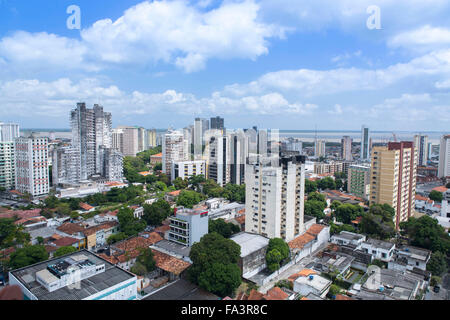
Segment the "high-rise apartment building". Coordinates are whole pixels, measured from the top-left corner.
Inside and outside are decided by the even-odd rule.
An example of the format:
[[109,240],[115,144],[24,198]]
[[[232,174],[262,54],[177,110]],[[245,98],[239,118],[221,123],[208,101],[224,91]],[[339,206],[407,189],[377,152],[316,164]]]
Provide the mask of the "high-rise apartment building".
[[157,146],[157,140],[156,142],[157,133],[155,129],[148,129],[147,132],[147,142],[148,148],[153,148]]
[[74,147],[71,146],[61,147],[53,149],[52,158],[52,178],[53,185],[68,184],[75,184],[79,183],[81,174],[80,173],[81,167],[79,166],[80,162],[80,154],[78,149]]
[[0,187],[10,190],[14,188],[15,184],[15,152],[14,141],[8,142],[0,142]]
[[413,142],[404,142],[391,142],[386,146],[373,148],[372,156],[370,196],[370,203],[384,204],[386,203],[392,206],[396,212],[394,220],[397,229],[399,226],[400,222],[407,221],[414,213],[416,181],[417,157],[417,150],[414,146]]
[[48,139],[37,137],[32,134],[28,137],[20,137],[15,139],[15,167],[16,171],[15,178],[15,189],[22,193],[28,193],[35,197],[46,195],[49,191],[49,176],[48,153]]
[[370,159],[370,143],[369,132],[369,128],[363,125],[361,131],[361,142],[360,155],[360,159],[364,161]]
[[242,130],[236,130],[235,132],[229,133],[230,155],[230,181],[232,184],[236,184],[240,185],[245,183],[245,166],[248,153],[248,146],[246,136]]
[[353,194],[366,200],[370,199],[369,198],[370,190],[370,166],[356,165],[351,165],[348,170],[347,191]]
[[172,164],[178,161],[188,160],[185,157],[185,142],[183,133],[179,131],[168,130],[163,136],[162,151],[162,172],[168,176],[170,180],[173,180],[171,176]]
[[210,129],[216,129],[224,131],[223,130],[225,129],[224,124],[224,119],[218,116],[214,118],[211,118],[210,121]]
[[203,160],[195,160],[193,161],[177,161],[172,163],[171,176],[173,180],[179,177],[184,180],[189,178],[192,176],[202,175],[206,178],[206,162]]
[[427,166],[428,154],[428,136],[422,135],[415,135],[414,138],[414,142],[416,149],[417,147],[418,155],[418,166]]
[[344,136],[341,140],[341,155],[342,159],[347,161],[351,161],[353,160],[352,153],[352,138],[348,136]]
[[223,135],[220,130],[210,130],[206,135],[205,153],[207,177],[213,180],[221,186],[225,186],[226,184],[230,182],[230,141],[228,135]]
[[72,146],[78,150],[80,154],[80,180],[85,180],[101,171],[102,165],[100,158],[99,149],[101,146],[109,148],[112,146],[112,121],[111,114],[103,111],[103,107],[98,105],[94,105],[93,109],[87,109],[85,103],[78,103],[77,108],[71,111],[72,142]]
[[20,136],[20,130],[18,124],[4,123],[0,123],[0,187],[4,188],[8,190],[13,189],[15,185],[15,151],[14,140]]
[[450,135],[445,135],[440,138],[439,158],[438,177],[441,178],[446,177],[450,177]]
[[142,140],[139,139],[139,128],[135,127],[120,126],[118,129],[122,130],[123,134],[122,139],[122,147],[121,152],[124,156],[128,156],[135,157],[137,153],[141,152],[140,151],[139,147],[143,148]]
[[265,166],[261,164],[246,165],[245,173],[246,193],[246,212],[245,231],[251,233],[259,234],[271,238],[277,237],[282,238],[286,241],[290,241],[300,234],[304,233],[304,206],[305,156],[294,156],[292,157],[281,157],[278,166]]
[[315,143],[315,157],[324,157],[326,154],[326,141],[324,140],[316,140]]
[[102,166],[100,173],[105,178],[109,181],[121,181],[124,179],[123,172],[123,154],[116,149],[110,148],[101,147],[99,152],[101,156],[101,160]]
[[20,129],[18,124],[6,123],[4,123],[0,122],[0,142],[10,142],[14,141],[14,139],[20,136]]
[[209,120],[198,118],[196,118],[194,124],[193,144],[194,146],[194,159],[196,160],[200,160],[202,159],[203,147],[205,141],[204,136],[207,130],[209,130]]

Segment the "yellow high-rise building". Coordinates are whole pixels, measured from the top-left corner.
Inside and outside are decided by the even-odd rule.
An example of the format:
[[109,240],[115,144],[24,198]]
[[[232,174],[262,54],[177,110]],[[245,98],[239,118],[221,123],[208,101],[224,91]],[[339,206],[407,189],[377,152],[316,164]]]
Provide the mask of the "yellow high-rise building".
[[394,224],[398,230],[400,222],[407,221],[409,217],[414,215],[416,181],[417,155],[417,149],[412,142],[390,142],[388,146],[378,147],[374,147],[372,153],[372,162],[370,178],[370,204],[390,204],[395,210],[396,214],[394,220]]

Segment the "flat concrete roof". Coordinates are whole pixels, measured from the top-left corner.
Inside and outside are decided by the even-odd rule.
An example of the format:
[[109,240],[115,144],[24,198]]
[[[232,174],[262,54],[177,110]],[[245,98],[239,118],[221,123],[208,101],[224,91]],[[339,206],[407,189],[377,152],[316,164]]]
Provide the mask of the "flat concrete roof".
[[217,296],[200,288],[194,284],[183,279],[181,279],[164,288],[151,295],[143,300],[219,300],[221,299]]
[[245,232],[241,232],[229,238],[241,246],[241,257],[245,257],[252,253],[261,249],[268,246],[269,242],[269,239],[259,235]]
[[395,244],[390,242],[380,240],[371,238],[368,238],[367,240],[363,242],[363,244],[366,243],[376,247],[381,248],[386,250],[390,250],[391,248],[395,246]]
[[[77,252],[22,268],[10,272],[15,278],[35,296],[40,300],[81,300],[137,276],[124,270],[116,266],[86,250],[82,250]],[[80,254],[84,255],[96,265],[105,265],[105,271],[81,281],[79,288],[74,288],[72,285],[70,290],[67,286],[54,291],[50,292],[36,280],[36,273],[46,270],[48,265],[58,263],[70,257],[81,255]]]
[[160,248],[168,252],[171,252],[178,255],[186,257],[189,257],[191,248],[188,246],[184,246],[180,244],[169,241],[165,239],[158,242],[153,245],[156,248]]

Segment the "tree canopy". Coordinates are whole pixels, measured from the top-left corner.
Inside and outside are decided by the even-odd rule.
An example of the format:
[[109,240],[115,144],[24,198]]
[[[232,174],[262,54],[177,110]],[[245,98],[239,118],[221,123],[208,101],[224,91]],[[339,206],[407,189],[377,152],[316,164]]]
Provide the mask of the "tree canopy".
[[64,246],[59,248],[55,251],[54,256],[57,257],[72,253],[77,251],[77,249],[75,247],[71,246]]
[[134,236],[141,232],[145,229],[146,225],[145,220],[138,220],[140,219],[134,217],[132,208],[123,208],[121,209],[120,209],[117,215],[119,223],[120,229],[123,232],[128,236]]
[[9,267],[13,270],[21,268],[43,261],[47,260],[49,256],[43,245],[29,245],[22,248],[18,249],[10,255]]
[[446,273],[448,269],[447,258],[446,260],[446,255],[440,252],[441,251],[437,251],[432,254],[430,259],[427,264],[426,268],[429,272],[430,270],[434,276],[440,276]]
[[18,226],[14,224],[14,219],[0,219],[0,248],[5,248],[17,245],[23,245],[29,243],[30,239],[30,235],[23,231],[23,226]]
[[289,247],[283,239],[279,238],[270,239],[266,254],[266,260],[268,269],[272,272],[278,270],[281,266],[282,262],[289,258],[289,254],[290,252]]
[[434,201],[438,202],[442,202],[443,198],[443,193],[435,190],[432,190],[429,195],[429,198]]
[[343,223],[348,224],[350,224],[352,220],[354,220],[358,217],[362,215],[363,215],[364,211],[362,207],[358,205],[346,204],[342,204],[336,208],[335,213],[336,220]]
[[361,222],[359,226],[361,232],[369,236],[374,238],[378,238],[383,240],[391,238],[396,234],[395,226],[393,220],[395,215],[395,211],[390,205],[386,204],[373,204],[370,208],[368,213],[364,214]]
[[195,191],[189,190],[182,190],[180,194],[177,199],[177,204],[178,206],[182,206],[186,208],[194,208],[192,207],[206,198],[201,194]]
[[144,211],[143,219],[147,222],[148,225],[155,226],[160,226],[164,220],[173,214],[173,211],[169,204],[164,199],[160,199],[150,205],[145,204],[143,205]]
[[317,181],[317,187],[322,190],[329,189],[333,190],[336,189],[336,183],[334,179],[330,177],[326,177]]
[[412,245],[430,250],[434,252],[437,251],[448,254],[450,250],[450,236],[445,231],[443,227],[438,224],[437,220],[425,215],[417,219],[413,217],[406,222],[399,223],[403,234],[407,235]]
[[223,297],[227,295],[231,295],[236,288],[241,284],[241,274],[240,269],[237,264],[239,260],[241,250],[240,246],[233,241],[225,238],[219,234],[214,232],[205,235],[199,242],[194,244],[191,249],[190,256],[193,263],[188,272],[188,275],[191,281],[197,284],[204,289]]
[[240,228],[239,226],[232,223],[228,223],[223,219],[217,219],[215,220],[209,220],[209,233],[215,232],[220,234],[224,237],[226,238],[230,238],[233,234],[240,232]]

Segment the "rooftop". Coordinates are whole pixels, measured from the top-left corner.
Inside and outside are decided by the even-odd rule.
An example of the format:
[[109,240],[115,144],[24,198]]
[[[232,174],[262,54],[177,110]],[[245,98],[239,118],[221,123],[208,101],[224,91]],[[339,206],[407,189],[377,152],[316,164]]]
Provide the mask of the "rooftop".
[[243,232],[233,235],[230,239],[241,246],[241,257],[245,257],[256,251],[257,251],[268,246],[269,242],[269,239],[264,237],[260,235]]
[[173,242],[164,239],[154,244],[153,247],[158,250],[160,249],[163,251],[185,257],[189,257],[191,247],[186,246]]
[[380,248],[387,250],[389,250],[396,246],[394,245],[396,244],[389,242],[371,238],[368,238],[367,240],[362,243],[365,244],[370,244],[370,245],[375,247]]
[[[83,250],[72,254],[42,262],[23,268],[11,271],[11,274],[16,278],[34,295],[40,300],[81,300],[130,279],[134,278],[134,275],[124,270],[113,265],[96,255],[86,250]],[[59,263],[70,257],[75,258],[81,255],[87,257],[90,261],[96,265],[105,265],[105,271],[88,278],[81,281],[79,288],[72,288],[64,287],[52,292],[47,291],[44,286],[36,281],[36,273],[47,269],[47,265],[54,265]]]
[[81,226],[77,224],[72,223],[68,222],[70,223],[65,223],[57,228],[57,230],[65,233],[71,235],[73,235],[84,231],[86,229]]
[[403,245],[398,248],[398,252],[402,255],[408,255],[411,257],[415,259],[422,260],[427,260],[431,254],[431,251],[426,249],[416,247],[408,245]]
[[153,249],[152,250],[156,264],[157,267],[167,272],[177,275],[181,274],[184,271],[191,266],[191,264],[183,260],[179,259],[157,250]]
[[350,232],[346,231],[342,231],[338,234],[333,236],[334,237],[338,237],[347,240],[351,241],[355,241],[360,240],[365,238],[365,236],[360,234]]
[[202,289],[186,280],[182,279],[177,281],[176,281],[146,298],[144,300],[201,300],[219,300],[219,297]]

